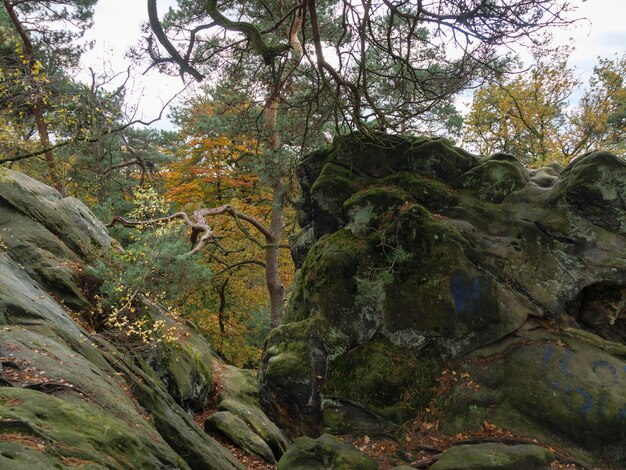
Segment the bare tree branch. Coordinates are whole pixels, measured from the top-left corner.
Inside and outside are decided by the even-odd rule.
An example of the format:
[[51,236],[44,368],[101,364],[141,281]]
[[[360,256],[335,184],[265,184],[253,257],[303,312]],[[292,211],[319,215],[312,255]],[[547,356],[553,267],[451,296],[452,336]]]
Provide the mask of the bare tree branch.
[[157,4],[157,0],[148,0],[148,14],[151,27],[156,37],[180,68],[182,73],[189,73],[195,80],[200,81],[204,80],[204,75],[200,74],[197,70],[190,66],[188,62],[180,54],[175,47],[169,40],[164,32],[158,17]]
[[97,142],[107,135],[115,134],[124,130],[134,125],[141,124],[139,125],[149,126],[162,119],[163,114],[168,106],[189,87],[189,83],[167,101],[162,107],[157,117],[147,121],[140,119],[136,119],[119,126],[105,130],[104,132],[92,137],[84,135],[65,140],[41,149],[19,155],[10,157],[0,158],[0,165],[6,163],[20,161],[39,156],[48,152],[79,142],[86,142],[90,143]]
[[[229,215],[236,221],[239,228],[245,235],[264,249],[271,248],[289,248],[289,246],[273,242],[274,236],[270,230],[254,217],[238,210],[229,205],[223,205],[215,208],[205,208],[194,211],[190,218],[186,212],[178,212],[164,217],[146,220],[136,221],[132,221],[120,216],[114,217],[107,227],[112,227],[118,223],[126,227],[153,226],[167,223],[176,220],[180,220],[188,227],[192,230],[192,242],[194,245],[188,254],[194,254],[200,251],[208,241],[216,237],[214,232],[207,222],[207,217],[212,217],[223,214]],[[256,229],[266,240],[264,244],[255,239],[241,223],[242,219]]]

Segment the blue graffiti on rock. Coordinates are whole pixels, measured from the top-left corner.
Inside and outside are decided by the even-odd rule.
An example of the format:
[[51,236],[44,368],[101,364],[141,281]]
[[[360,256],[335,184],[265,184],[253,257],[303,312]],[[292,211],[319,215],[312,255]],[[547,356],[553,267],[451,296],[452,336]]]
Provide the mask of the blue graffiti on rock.
[[[576,384],[576,378],[569,366],[575,361],[579,361],[574,352],[568,349],[562,348],[557,349],[554,345],[548,344],[545,348],[542,359],[544,371],[553,366],[562,376],[560,380],[548,379],[548,389],[552,391],[559,390],[559,398],[568,404],[575,400],[580,403],[579,412],[588,416],[594,409],[603,418],[611,418],[606,416],[606,407],[608,399],[607,393],[603,391],[593,395],[580,384]],[[605,360],[597,360],[590,363],[591,369],[597,374],[602,373],[608,375],[612,381],[618,384],[624,384],[626,377],[626,364],[623,368],[623,376],[620,377],[617,367]],[[613,418],[619,423],[626,422],[626,403],[624,403],[619,413]],[[558,360],[558,365],[553,363]]]
[[484,280],[482,283],[480,278],[470,278],[467,273],[458,269],[452,273],[450,280],[450,288],[455,304],[455,313],[457,317],[464,315],[472,315],[478,311],[482,299],[484,287]]

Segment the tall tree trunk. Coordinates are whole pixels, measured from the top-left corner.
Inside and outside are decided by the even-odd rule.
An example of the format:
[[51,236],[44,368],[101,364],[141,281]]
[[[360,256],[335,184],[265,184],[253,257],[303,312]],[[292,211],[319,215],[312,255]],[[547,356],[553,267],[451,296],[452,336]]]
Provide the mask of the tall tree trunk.
[[[273,184],[271,220],[269,229],[270,235],[267,240],[266,256],[265,260],[266,266],[266,284],[270,299],[270,326],[274,328],[279,326],[284,315],[285,289],[280,278],[279,265],[279,248],[282,234],[285,227],[284,212],[286,202],[285,183],[278,174]],[[264,115],[268,149],[274,159],[280,146],[280,132],[277,125],[278,106],[281,92],[286,83],[281,76],[270,88],[270,92],[266,103]],[[285,76],[289,75],[291,67],[295,68],[303,56],[303,48],[298,36],[302,27],[303,17],[303,8],[298,8],[288,32],[288,39],[292,49],[292,54],[289,60],[290,66]]]
[[[35,70],[36,62],[34,55],[34,49],[29,37],[17,15],[10,1],[4,0],[3,4],[16,31],[22,40],[24,47],[24,57],[27,62],[29,68],[28,72],[33,83],[36,95],[33,110],[37,129],[42,148],[46,149],[50,147],[50,142],[48,128],[44,115],[44,104],[41,91],[37,83]],[[48,169],[48,177],[52,185],[64,196],[66,195],[66,190],[64,185],[57,172],[56,163],[51,151],[47,150],[44,154]]]
[[266,283],[270,299],[270,326],[274,328],[280,325],[284,314],[284,287],[280,278],[279,265],[279,247],[283,230],[285,225],[284,220],[284,188],[282,182],[277,181],[273,189],[271,220],[269,229],[270,235],[267,240],[268,244],[266,250],[265,257],[266,271]]
[[[281,177],[277,175],[273,185],[271,218],[265,256],[266,271],[266,284],[270,299],[270,326],[274,328],[280,325],[284,312],[284,287],[280,278],[279,265],[279,249],[282,233],[285,226],[284,218],[285,190]],[[280,145],[280,135],[277,128],[278,93],[272,91],[266,104],[265,115],[265,123],[268,134],[267,142],[269,151],[274,159]]]
[[107,187],[108,175],[106,174],[105,163],[105,157],[102,142],[99,141],[90,146],[94,157],[97,179],[96,197],[99,204],[103,204],[108,194]]
[[220,333],[225,334],[225,318],[226,298],[225,291],[229,281],[229,279],[226,279],[223,284],[219,287],[218,292],[220,300],[218,311],[218,321]]

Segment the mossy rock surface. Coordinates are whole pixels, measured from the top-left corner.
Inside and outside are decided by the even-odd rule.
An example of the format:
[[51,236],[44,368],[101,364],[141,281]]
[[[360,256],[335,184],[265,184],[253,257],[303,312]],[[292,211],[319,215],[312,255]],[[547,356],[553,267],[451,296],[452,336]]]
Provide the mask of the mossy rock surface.
[[431,397],[431,384],[440,374],[442,363],[439,355],[430,355],[425,351],[414,351],[396,346],[383,338],[378,338],[358,346],[328,362],[325,382],[321,393],[328,397],[338,397],[360,403],[389,421],[400,424],[414,416],[416,412],[427,404]]
[[0,250],[0,325],[6,327],[16,326],[35,330],[43,336],[63,341],[68,348],[84,356],[99,367],[106,370],[108,366],[100,354],[85,340],[89,335],[76,324],[61,305],[17,263],[11,259],[9,255]]
[[457,470],[466,469],[485,470],[489,469],[516,470],[520,469],[537,470],[548,468],[554,457],[553,453],[546,448],[535,445],[509,445],[497,443],[486,443],[482,444],[454,446],[445,451],[439,460],[429,468],[436,470]]
[[370,323],[369,312],[355,307],[353,298],[357,293],[357,278],[366,276],[372,266],[375,266],[377,254],[372,250],[370,244],[366,239],[358,238],[349,230],[343,229],[325,237],[313,248],[295,282],[290,305],[285,317],[286,322],[305,320],[313,310],[319,310],[322,317],[326,318],[342,331],[350,331],[355,335],[370,335],[378,326]]
[[411,137],[393,136],[382,134],[369,138],[355,134],[337,137],[333,143],[332,151],[326,159],[342,164],[370,177],[383,178],[395,173],[404,171],[418,173],[430,178],[435,178],[445,181],[451,181],[476,163],[476,157],[455,146],[448,140],[444,138],[431,139],[424,137]]
[[327,163],[324,167],[320,175],[311,188],[310,197],[311,205],[314,212],[315,230],[315,234],[317,238],[336,230],[346,221],[347,215],[343,208],[343,204],[350,196],[356,190],[364,185],[364,179],[355,174],[349,169],[333,163]]
[[329,434],[325,434],[316,439],[305,437],[295,440],[278,463],[278,470],[374,470],[378,469],[378,464],[370,457],[352,446]]
[[[279,459],[285,451],[290,441],[280,429],[267,417],[258,404],[253,406],[233,399],[225,399],[219,403],[219,410],[229,412],[243,421],[248,427],[271,451],[272,459]],[[265,455],[257,454],[264,458]],[[271,462],[273,460],[265,459]]]
[[138,404],[149,414],[150,420],[160,435],[186,463],[191,469],[240,470],[246,468],[235,459],[231,453],[203,431],[196,423],[191,415],[179,405],[167,391],[166,387],[155,372],[144,362],[139,366],[131,359],[125,356],[120,359],[115,350],[102,339],[98,343],[109,361],[113,363],[119,375],[123,378]]
[[[102,470],[112,468],[109,466],[102,465],[92,460],[83,459],[74,457],[66,457],[53,453],[42,452],[40,449],[43,445],[40,440],[28,436],[9,434],[7,435],[0,435],[0,468],[14,470],[53,469],[83,468],[90,470]],[[180,467],[170,467],[172,470]]]
[[283,325],[272,331],[268,337],[259,372],[260,402],[267,415],[289,433],[292,438],[302,434],[319,435],[323,432],[323,420],[320,391],[324,378],[328,354],[339,354],[347,348],[347,337],[337,329],[329,326],[328,322],[318,317]]
[[410,194],[417,202],[435,212],[438,212],[447,207],[453,206],[459,202],[455,192],[448,184],[433,178],[429,178],[413,172],[399,172],[391,175],[383,180],[385,183],[402,188]]
[[366,236],[377,230],[385,219],[390,220],[394,215],[393,210],[412,199],[411,195],[400,188],[392,186],[378,187],[363,190],[356,193],[343,203],[344,212],[347,212],[349,220],[347,226],[356,236]]
[[159,346],[148,359],[149,364],[166,386],[170,394],[181,407],[192,411],[203,411],[208,405],[213,389],[212,364],[213,358],[210,345],[204,337],[190,324],[184,324],[169,317],[162,307],[155,303],[144,299],[143,310],[155,321],[162,321],[166,329],[179,338],[176,343],[166,343]]
[[96,255],[109,248],[111,244],[111,239],[102,223],[96,218],[86,206],[76,199],[71,197],[62,198],[56,190],[21,173],[10,170],[4,170],[0,187],[0,200],[3,207],[27,216],[35,222],[40,224],[66,244],[68,248],[81,257],[87,257]]
[[[113,416],[92,403],[63,400],[42,392],[10,387],[0,387],[0,407],[2,418],[0,422],[0,453],[2,460],[15,462],[15,466],[5,468],[25,468],[27,464],[36,461],[43,462],[52,466],[43,468],[52,468],[60,461],[66,465],[73,460],[100,468],[119,468],[130,469],[153,468],[187,468],[178,456],[152,431],[152,435],[143,433],[123,420]],[[22,455],[22,448],[27,451]]]
[[[304,157],[298,169],[304,196],[300,199],[298,219],[302,227],[312,225],[316,239],[336,230],[347,222],[348,216],[344,204],[352,195],[375,185],[384,184],[385,180],[409,192],[419,201],[432,200],[432,207],[442,207],[454,201],[445,184],[438,184],[437,179],[451,183],[462,173],[476,164],[477,158],[454,146],[445,139],[430,139],[421,137],[410,139],[385,135],[369,140],[357,135],[337,137],[331,148],[316,152]],[[422,176],[417,178],[405,176],[414,172]],[[398,179],[400,173],[406,177]]]
[[[368,435],[389,435],[397,431],[398,426],[361,403],[345,399],[340,399],[329,397],[323,397],[322,404],[324,431],[331,434],[339,435],[352,433],[356,430],[361,433]],[[406,411],[406,406],[398,407],[399,411]]]
[[138,428],[144,424],[141,412],[120,386],[120,382],[115,379],[115,371],[89,342],[87,336],[83,337],[84,347],[93,349],[93,354],[100,356],[101,363],[99,368],[92,361],[70,348],[62,338],[44,335],[38,331],[18,326],[3,328],[0,334],[0,352],[6,381],[17,387],[22,387],[62,394],[68,399],[85,399],[89,397],[90,401],[105,411],[128,423],[128,426]]
[[606,152],[592,152],[579,158],[572,163],[562,172],[561,177],[556,184],[557,196],[562,197],[573,212],[589,220],[594,224],[616,233],[626,234],[626,160]]
[[[544,369],[535,349],[564,343],[573,354],[589,354],[597,372],[621,379],[623,355],[602,352],[598,344],[618,350],[622,347],[626,321],[626,212],[626,162],[605,152],[590,153],[564,168],[555,164],[529,172],[513,155],[499,154],[480,159],[440,139],[377,135],[372,140],[358,134],[337,138],[331,147],[303,158],[299,171],[302,176],[299,220],[306,222],[297,249],[299,271],[287,305],[284,324],[270,335],[260,368],[260,400],[270,417],[294,435],[318,436],[326,428],[346,432],[381,428],[410,418],[424,408],[443,363],[453,368],[482,353],[496,362],[484,372],[495,376],[478,390],[456,384],[453,400],[437,399],[446,415],[441,428],[456,433],[480,429],[481,422],[495,420],[499,426],[561,445],[588,459],[623,464],[622,384],[577,371],[580,382],[565,382],[557,369]],[[566,343],[564,336],[547,337],[572,326],[593,338]],[[591,398],[613,422],[579,412]],[[491,358],[490,348],[513,341],[517,347],[505,348]],[[523,339],[533,329],[538,336],[536,340]],[[570,402],[552,403],[560,393]],[[561,388],[545,383],[547,376]]]
[[83,308],[89,304],[80,288],[86,269],[85,263],[56,235],[27,215],[9,208],[0,211],[0,240],[13,261],[24,267],[30,277],[56,297],[62,299],[64,303],[75,309]]
[[219,392],[219,397],[220,401],[227,399],[231,399],[254,405],[258,404],[258,391],[257,376],[255,370],[246,369],[242,369],[224,364],[220,364],[222,380],[222,388]]
[[457,187],[476,191],[477,196],[482,200],[499,203],[510,194],[524,187],[530,179],[530,175],[517,159],[512,158],[491,158],[463,174],[456,183]]
[[[195,369],[189,374],[171,364],[171,373],[177,374],[177,386],[170,388],[176,399],[145,360],[112,345],[99,335],[89,334],[72,319],[79,308],[90,308],[87,297],[80,289],[87,262],[108,250],[111,241],[104,226],[77,200],[60,196],[56,191],[21,174],[8,171],[0,180],[0,229],[4,239],[0,245],[0,395],[0,467],[13,469],[54,468],[73,468],[243,469],[242,465],[226,450],[199,428],[188,413],[179,404],[199,398],[203,394],[193,385]],[[194,353],[183,356],[178,362],[190,363],[185,359],[193,357],[209,385],[211,356],[207,343],[194,341],[200,337],[188,334],[186,344],[193,343]]]
[[271,459],[267,459],[264,455],[256,453],[269,461],[276,461],[283,455],[290,442],[284,432],[273,423],[261,408],[258,399],[258,379],[255,371],[238,368],[222,364],[220,367],[222,388],[219,392],[219,410],[229,412],[244,422],[251,432],[257,436],[255,440],[260,439],[270,450]]
[[271,464],[275,464],[276,462],[273,452],[264,440],[249,427],[247,423],[236,415],[228,411],[219,411],[211,415],[205,422],[205,430],[210,431],[219,431],[225,435],[239,447],[248,453],[262,458]]
[[616,355],[610,355],[612,344],[585,332],[581,334],[548,333],[541,330],[530,330],[495,346],[481,349],[468,356],[461,367],[468,375],[442,404],[448,413],[442,424],[443,431],[452,434],[470,429],[479,430],[484,419],[508,431],[540,440],[570,451],[587,459],[591,458],[588,450],[604,460],[625,464],[626,460],[626,367],[624,351]]

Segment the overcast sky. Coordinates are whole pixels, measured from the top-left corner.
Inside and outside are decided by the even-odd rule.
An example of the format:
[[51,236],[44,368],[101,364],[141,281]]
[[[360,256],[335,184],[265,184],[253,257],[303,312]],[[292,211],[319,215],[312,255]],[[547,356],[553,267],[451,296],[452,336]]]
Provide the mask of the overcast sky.
[[[626,0],[571,0],[579,7],[575,17],[586,17],[590,21],[582,21],[567,30],[554,31],[556,43],[573,45],[576,49],[572,55],[570,64],[577,67],[584,77],[589,75],[597,61],[598,56],[609,58],[626,51]],[[101,71],[105,67],[117,71],[123,71],[131,63],[125,56],[125,52],[139,41],[142,36],[140,26],[147,18],[145,0],[99,0],[95,10],[95,24],[93,29],[88,32],[87,38],[97,41],[94,49],[84,56],[84,67],[92,66],[96,71]],[[133,93],[130,97],[130,101],[139,103],[139,110],[144,119],[151,119],[157,116],[164,102],[168,101],[183,85],[180,78],[170,78],[153,70],[144,76],[139,75],[132,84]],[[174,5],[176,0],[158,0],[159,12],[161,17],[169,5]],[[156,124],[156,127],[171,129],[171,124],[166,121]]]
[[590,72],[597,61],[597,56],[610,58],[616,53],[620,55],[626,51],[626,0],[573,0],[572,4],[578,4],[577,17],[585,17],[590,21],[581,21],[567,31],[560,31],[555,34],[555,38],[562,44],[572,44],[576,49],[572,55],[571,64]]
[[[125,71],[132,62],[125,56],[128,49],[139,44],[142,37],[141,26],[147,19],[147,8],[145,0],[99,0],[95,8],[94,27],[87,32],[85,39],[90,40],[95,40],[95,47],[83,57],[83,67],[92,67],[97,73],[106,69],[108,73]],[[168,102],[184,85],[180,77],[168,77],[153,69],[143,76],[142,74],[148,66],[145,64],[135,69],[134,78],[129,84],[130,92],[128,99],[133,105],[138,103],[140,117],[146,120],[151,120],[157,117],[164,103]],[[175,0],[159,0],[158,4],[160,17],[165,13],[169,5],[175,5]],[[172,129],[172,125],[165,121],[154,123],[154,127]]]

